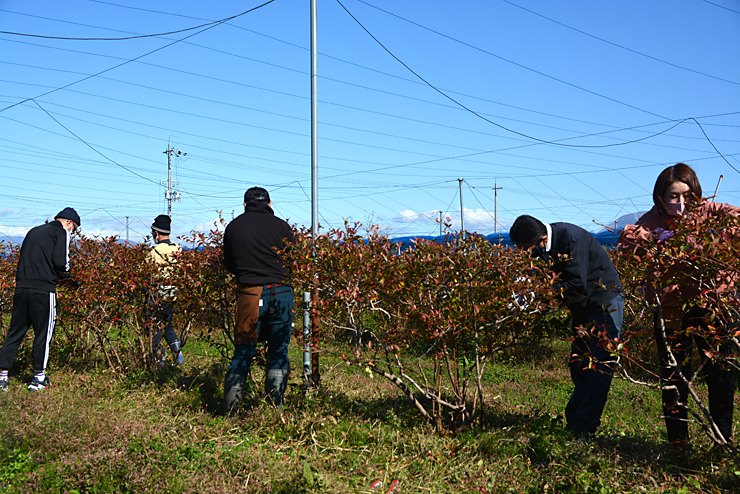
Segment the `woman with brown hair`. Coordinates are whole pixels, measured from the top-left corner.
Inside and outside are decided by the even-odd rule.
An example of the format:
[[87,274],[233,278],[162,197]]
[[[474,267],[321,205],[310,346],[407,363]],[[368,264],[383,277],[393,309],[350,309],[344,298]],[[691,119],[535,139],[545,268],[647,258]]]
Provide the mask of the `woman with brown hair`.
[[[729,441],[732,429],[733,407],[733,397],[732,368],[706,359],[705,350],[709,350],[712,343],[699,334],[707,330],[709,309],[693,302],[688,310],[683,309],[695,296],[695,288],[691,283],[681,284],[671,284],[657,289],[647,285],[646,295],[650,303],[659,303],[662,309],[662,322],[660,313],[655,313],[655,336],[662,375],[662,386],[675,386],[662,391],[663,408],[669,440],[676,450],[684,450],[688,443],[688,416],[686,407],[689,391],[686,381],[692,378],[690,358],[693,344],[699,349],[704,366],[702,370],[708,386],[710,414],[724,440]],[[629,251],[641,257],[647,253],[646,247],[670,238],[672,227],[684,213],[688,204],[701,198],[702,190],[694,169],[683,163],[678,163],[665,169],[658,177],[653,192],[654,207],[637,221],[636,225],[627,225],[620,239],[620,249]],[[710,214],[714,211],[727,208],[733,216],[740,216],[740,209],[730,205],[713,202],[703,202],[699,214]],[[670,365],[670,351],[681,369]],[[665,273],[665,280],[669,279],[676,273]],[[703,328],[698,331],[686,331],[690,328]],[[725,352],[731,349],[722,347]]]

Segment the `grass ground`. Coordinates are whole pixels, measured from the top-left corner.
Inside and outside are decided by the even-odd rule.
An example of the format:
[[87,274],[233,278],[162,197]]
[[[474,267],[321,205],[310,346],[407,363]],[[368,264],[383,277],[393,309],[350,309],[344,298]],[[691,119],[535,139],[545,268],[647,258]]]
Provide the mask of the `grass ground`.
[[[123,378],[99,367],[76,372],[71,364],[51,371],[52,387],[40,393],[29,393],[24,386],[32,378],[28,359],[21,358],[11,379],[11,391],[0,394],[0,492],[101,493],[248,493],[383,493],[398,479],[397,493],[522,492],[583,492],[606,493],[639,492],[740,492],[740,470],[724,453],[712,452],[698,430],[692,430],[694,450],[689,458],[673,457],[663,435],[664,425],[659,416],[659,396],[654,392],[615,379],[599,433],[590,441],[579,441],[564,430],[561,415],[572,387],[565,364],[569,343],[558,340],[543,347],[533,356],[495,363],[487,369],[485,383],[487,407],[480,421],[466,431],[433,431],[391,384],[326,355],[322,356],[322,388],[302,394],[300,377],[294,373],[282,413],[267,406],[253,388],[240,415],[230,420],[221,416],[223,376],[227,363],[203,347],[185,348],[186,364],[178,369],[169,365],[157,373],[140,372]],[[292,363],[300,362],[300,347],[292,345]],[[258,365],[254,372],[258,383],[263,375]],[[381,481],[383,487],[369,490],[375,481]]]

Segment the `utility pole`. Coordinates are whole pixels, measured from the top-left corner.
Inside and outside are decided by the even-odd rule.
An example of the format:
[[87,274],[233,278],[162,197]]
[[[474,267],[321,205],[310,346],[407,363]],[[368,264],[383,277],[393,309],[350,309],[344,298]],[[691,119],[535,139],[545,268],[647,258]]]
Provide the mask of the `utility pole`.
[[169,140],[168,141],[168,149],[164,153],[168,155],[168,170],[167,189],[164,194],[168,204],[168,215],[171,219],[171,205],[173,200],[180,201],[180,191],[172,191],[173,184],[178,185],[177,181],[172,182],[171,173],[171,158],[173,154],[178,157],[187,155],[187,153],[182,153],[181,151],[173,149]]
[[439,221],[440,237],[443,233],[443,211],[439,211]]
[[495,180],[495,185],[493,189],[494,191],[494,204],[495,202],[494,209],[494,233],[496,233],[498,224],[497,217],[497,191],[502,189],[502,187],[497,187],[497,180]]
[[464,225],[464,209],[463,205],[462,184],[464,179],[462,178],[458,178],[459,184],[460,206],[461,228],[461,235],[464,235],[465,228]]
[[128,245],[129,241],[129,216],[126,216],[126,242]]

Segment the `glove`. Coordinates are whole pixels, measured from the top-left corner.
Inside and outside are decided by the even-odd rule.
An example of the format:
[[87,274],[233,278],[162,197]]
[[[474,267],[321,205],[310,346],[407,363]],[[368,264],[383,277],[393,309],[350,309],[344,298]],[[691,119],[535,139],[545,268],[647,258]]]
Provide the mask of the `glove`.
[[533,291],[529,290],[524,290],[518,293],[512,292],[512,298],[513,302],[507,305],[508,309],[512,311],[517,310],[524,311],[528,308],[529,304],[534,301],[535,295]]
[[60,275],[58,282],[58,285],[61,285],[69,287],[76,288],[80,287],[80,283],[69,273],[64,273],[64,275]]

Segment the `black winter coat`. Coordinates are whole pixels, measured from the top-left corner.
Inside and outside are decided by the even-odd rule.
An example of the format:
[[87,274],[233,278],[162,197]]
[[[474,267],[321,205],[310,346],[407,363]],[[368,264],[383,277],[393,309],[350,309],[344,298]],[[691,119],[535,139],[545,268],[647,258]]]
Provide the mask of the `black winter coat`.
[[59,278],[64,276],[69,270],[69,247],[70,235],[68,231],[63,228],[62,223],[56,220],[49,223],[32,228],[26,235],[21,247],[16,278],[16,288],[34,289],[52,292],[56,292],[56,286]]
[[273,210],[265,203],[254,201],[247,203],[246,211],[227,225],[224,235],[223,256],[223,264],[226,269],[234,274],[238,283],[253,286],[278,283],[286,285],[286,271],[281,258],[277,251],[285,248],[286,242],[295,244],[295,239],[291,228],[285,221],[274,216]]

